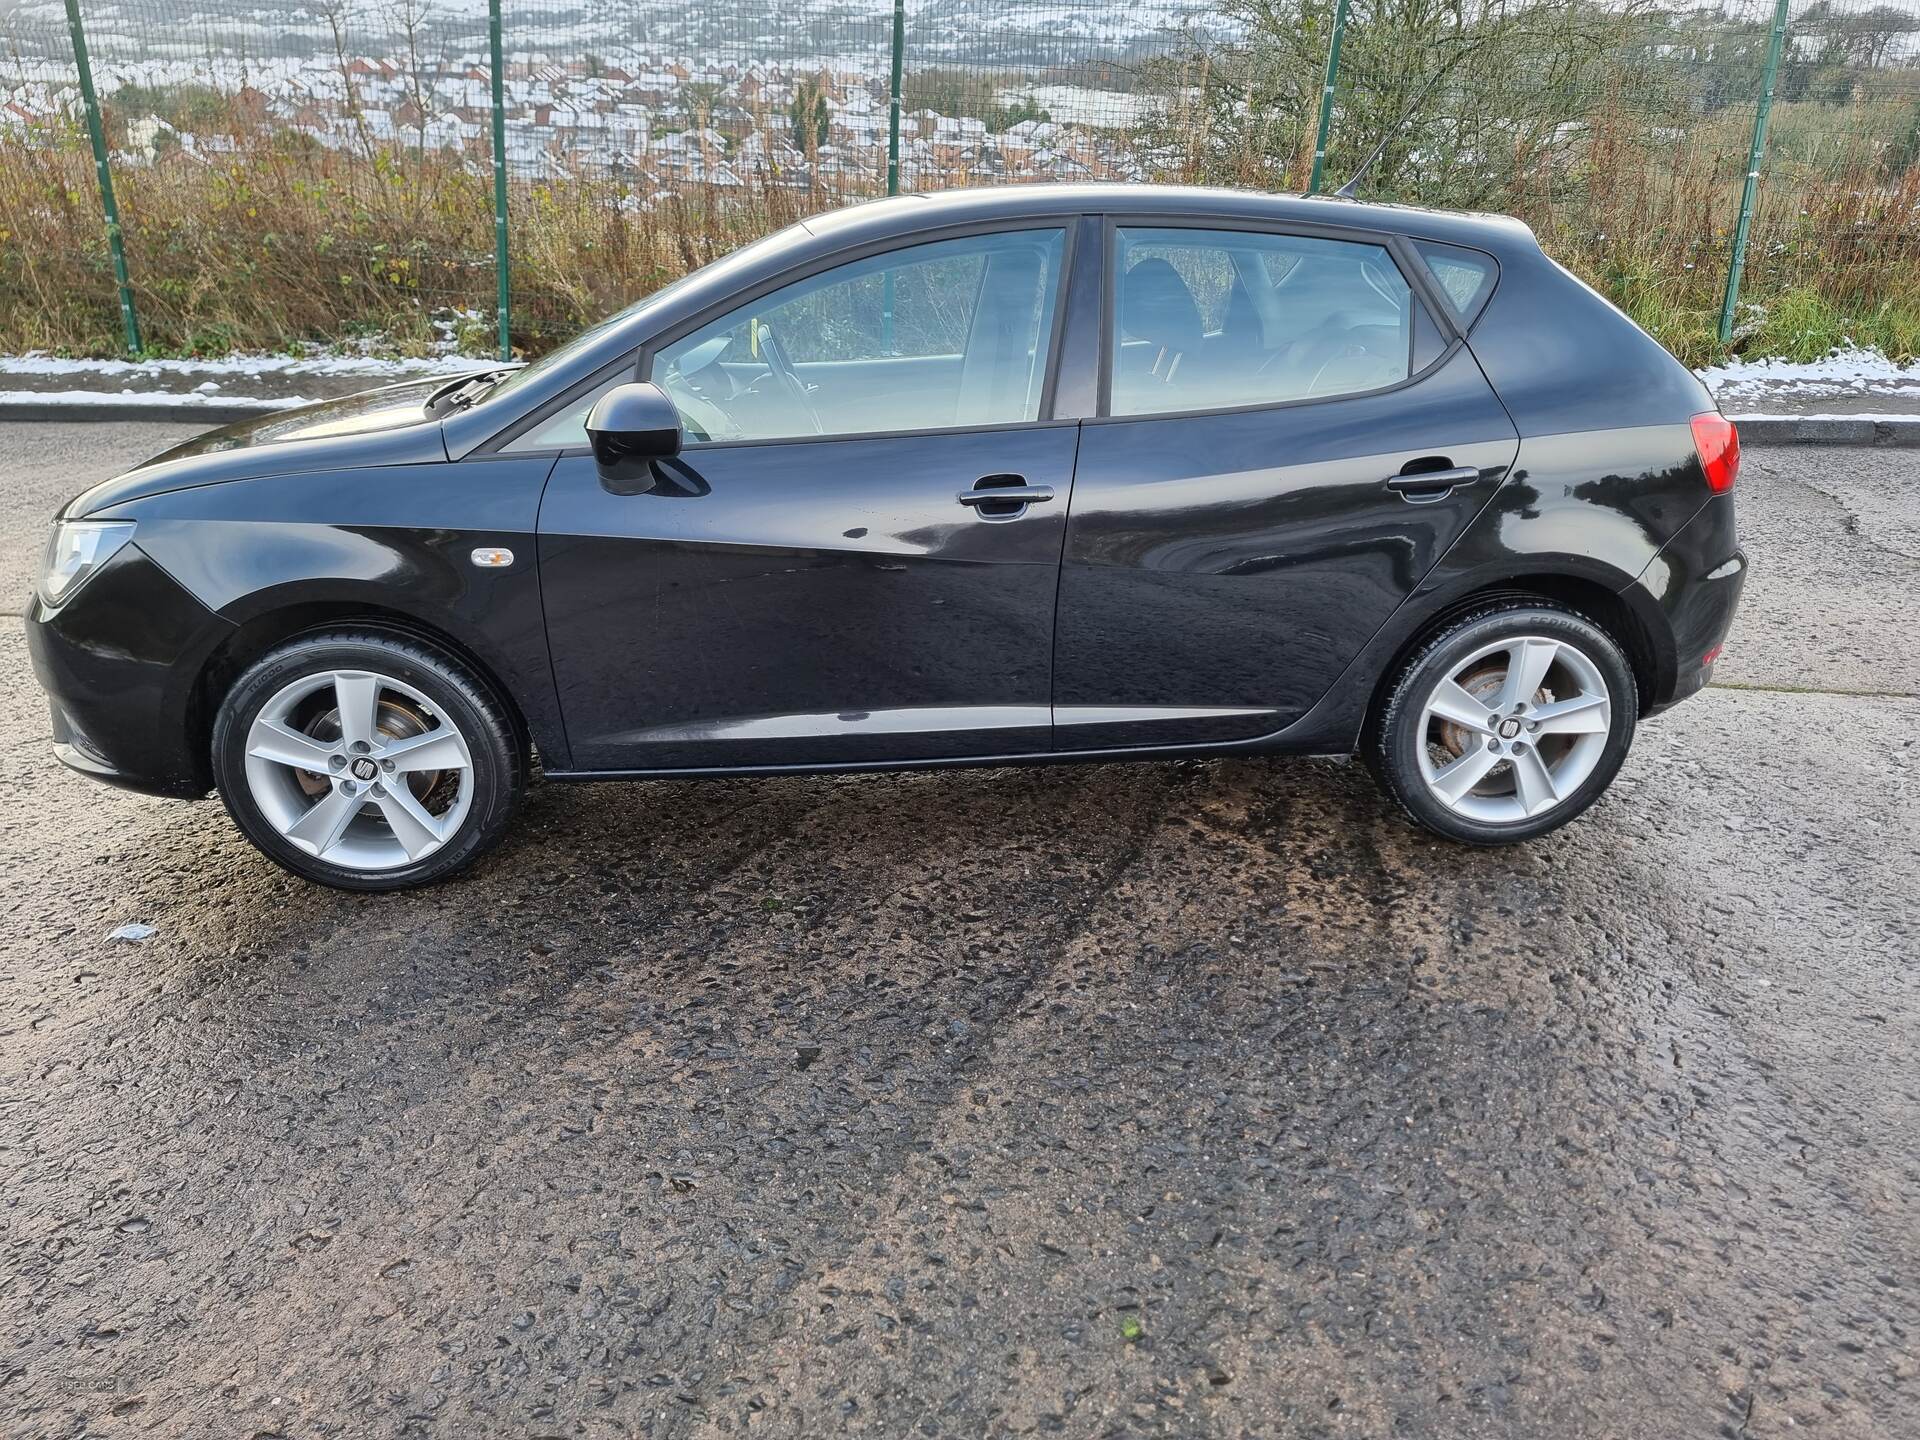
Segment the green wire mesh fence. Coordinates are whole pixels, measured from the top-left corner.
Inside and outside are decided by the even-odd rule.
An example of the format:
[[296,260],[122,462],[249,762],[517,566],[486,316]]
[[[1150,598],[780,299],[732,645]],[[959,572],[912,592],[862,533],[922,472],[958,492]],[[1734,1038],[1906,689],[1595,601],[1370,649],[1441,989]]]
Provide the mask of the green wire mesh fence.
[[[1485,0],[1440,7],[1423,0],[1144,0],[904,0],[778,0],[728,0],[697,8],[660,0],[505,0],[495,66],[488,0],[307,0],[266,11],[231,0],[78,0],[143,341],[158,351],[201,352],[309,341],[491,353],[501,342],[502,279],[511,280],[511,344],[525,354],[755,236],[816,211],[885,192],[1042,180],[1179,180],[1302,191],[1324,145],[1323,191],[1339,186],[1380,145],[1361,196],[1513,213],[1533,226],[1550,252],[1600,287],[1690,360],[1714,355],[1750,168],[1755,168],[1740,302],[1727,315],[1733,348],[1812,352],[1843,338],[1920,351],[1920,0],[1787,0],[1763,162],[1749,167],[1778,0]],[[127,343],[65,0],[0,0],[0,347],[111,351]],[[1328,62],[1337,14],[1345,17],[1337,66]]]

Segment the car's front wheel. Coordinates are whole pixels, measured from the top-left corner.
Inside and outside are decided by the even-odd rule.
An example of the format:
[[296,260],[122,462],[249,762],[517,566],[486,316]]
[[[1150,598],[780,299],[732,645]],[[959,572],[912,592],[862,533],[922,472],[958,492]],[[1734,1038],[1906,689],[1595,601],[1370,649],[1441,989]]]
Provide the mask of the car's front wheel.
[[1485,846],[1529,839],[1562,825],[1589,807],[1612,781],[1628,753],[1639,705],[1633,671],[1621,648],[1606,632],[1582,615],[1545,602],[1505,601],[1466,614],[1428,638],[1392,677],[1368,735],[1365,756],[1382,787],[1421,825],[1449,838]]
[[464,867],[500,837],[526,785],[528,755],[500,701],[486,684],[452,657],[410,638],[376,632],[333,632],[299,637],[257,660],[230,686],[213,725],[212,760],[220,794],[237,825],[261,851],[294,874],[329,886],[368,891],[397,889],[436,881]]

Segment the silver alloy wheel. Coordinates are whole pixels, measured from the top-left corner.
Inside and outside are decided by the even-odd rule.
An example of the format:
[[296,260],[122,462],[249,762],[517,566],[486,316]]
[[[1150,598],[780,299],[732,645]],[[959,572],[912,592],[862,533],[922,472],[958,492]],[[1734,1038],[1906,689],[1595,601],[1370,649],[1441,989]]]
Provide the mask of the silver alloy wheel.
[[290,844],[331,864],[358,871],[388,870],[418,862],[440,848],[459,828],[471,808],[474,787],[472,754],[458,728],[415,687],[366,670],[321,671],[287,684],[262,706],[249,728],[244,766],[250,793],[261,814]]
[[1471,653],[1435,685],[1422,710],[1418,756],[1422,776],[1432,794],[1446,807],[1468,819],[1484,823],[1513,823],[1542,815],[1572,796],[1600,763],[1612,728],[1611,697],[1595,661],[1570,642],[1536,634],[1498,640]]

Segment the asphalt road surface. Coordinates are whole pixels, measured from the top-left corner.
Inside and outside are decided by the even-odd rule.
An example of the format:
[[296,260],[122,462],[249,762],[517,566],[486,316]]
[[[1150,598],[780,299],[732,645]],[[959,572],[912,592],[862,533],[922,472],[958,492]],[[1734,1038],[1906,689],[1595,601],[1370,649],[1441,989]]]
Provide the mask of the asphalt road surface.
[[[1899,1437],[1920,1435],[1920,453],[1780,449],[1749,454],[1740,499],[1753,579],[1716,688],[1647,726],[1611,795],[1572,828],[1522,848],[1480,853],[1431,842],[1393,817],[1356,764],[1252,761],[537,789],[509,841],[461,881],[416,895],[360,899],[300,885],[251,852],[217,807],[124,796],[60,771],[14,617],[0,634],[0,1436],[1206,1436]],[[16,611],[57,501],[181,431],[44,425],[0,430],[0,586]],[[105,938],[127,921],[158,927],[142,945]]]

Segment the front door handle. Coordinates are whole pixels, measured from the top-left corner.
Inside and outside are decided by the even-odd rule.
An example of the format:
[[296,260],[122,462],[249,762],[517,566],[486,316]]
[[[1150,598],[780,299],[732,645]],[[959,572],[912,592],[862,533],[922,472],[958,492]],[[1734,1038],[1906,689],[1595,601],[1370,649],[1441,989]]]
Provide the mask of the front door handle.
[[984,521],[1004,521],[1017,519],[1027,514],[1029,505],[1053,500],[1055,492],[1051,486],[1027,484],[1024,476],[1016,474],[995,474],[981,477],[970,491],[960,492],[956,497],[959,504],[975,509],[978,518]]
[[1041,485],[998,486],[992,489],[961,492],[956,497],[960,504],[968,506],[979,506],[1003,503],[1015,503],[1028,504],[1049,501],[1056,497],[1053,487]]
[[1462,466],[1395,474],[1385,481],[1386,487],[1410,501],[1419,502],[1441,499],[1456,486],[1478,482],[1482,472],[1478,467]]

